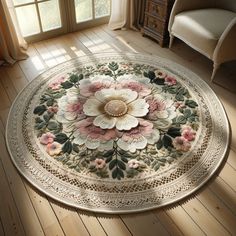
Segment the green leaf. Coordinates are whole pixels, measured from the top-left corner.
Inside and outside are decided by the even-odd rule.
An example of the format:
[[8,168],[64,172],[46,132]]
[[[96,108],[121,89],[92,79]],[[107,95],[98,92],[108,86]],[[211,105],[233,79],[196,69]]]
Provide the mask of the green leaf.
[[46,124],[43,120],[43,122],[35,124],[35,128],[38,130],[39,130],[45,127],[46,125]]
[[185,116],[181,115],[182,116],[178,116],[176,120],[176,123],[183,124],[185,124],[187,120],[186,120]]
[[186,99],[185,104],[191,108],[194,108],[198,106],[198,105],[195,101],[191,100],[187,100]]
[[127,163],[128,161],[128,159],[124,156],[122,156],[120,157],[123,162]]
[[106,152],[103,154],[103,157],[106,157],[104,158],[112,156],[114,152],[114,150],[110,150]]
[[72,87],[73,85],[74,84],[68,81],[64,81],[66,82],[61,83],[61,85],[64,89],[68,89]]
[[49,121],[51,117],[49,117],[51,116],[47,113],[43,115],[44,120],[47,122]]
[[36,123],[40,123],[44,121],[39,117],[36,117],[35,120]]
[[112,159],[113,156],[112,155],[108,157],[107,157],[105,161],[107,163],[109,163]]
[[167,89],[168,92],[172,94],[176,94],[177,92],[177,88],[174,86],[168,86]]
[[47,101],[46,105],[47,103],[47,106],[52,106],[54,102],[54,100],[55,99],[51,98]]
[[109,169],[111,170],[115,167],[117,163],[117,159],[112,160],[109,164]]
[[112,172],[112,178],[115,179],[117,178],[118,172],[118,168],[116,167]]
[[61,144],[65,143],[68,139],[67,135],[63,133],[58,133],[60,134],[57,134],[54,140],[59,143]]
[[160,163],[159,163],[154,166],[154,170],[157,171],[160,167]]
[[65,154],[66,153],[70,154],[72,150],[72,143],[69,141],[68,141],[63,145],[62,150]]
[[190,109],[185,109],[183,113],[186,118],[190,117],[191,115],[192,114]]
[[158,85],[164,85],[165,80],[164,79],[160,79],[158,78],[153,81],[153,82]]
[[154,80],[156,77],[155,73],[152,71],[148,71],[148,77],[150,80]]
[[147,72],[145,70],[143,73],[144,77],[150,78],[149,77],[149,76]]
[[178,136],[181,136],[180,129],[180,128],[175,127],[171,127],[167,132],[168,135],[174,138]]
[[108,66],[109,68],[110,69],[113,71],[116,71],[119,67],[117,63],[115,62],[111,62],[111,64],[110,62]]
[[119,177],[124,178],[124,174],[122,170],[118,168],[117,167],[118,170],[118,179],[121,179]]
[[49,121],[47,128],[50,130],[57,130],[58,128],[58,123],[54,121]]
[[156,146],[158,150],[162,148],[163,147],[163,143],[162,139],[158,139],[160,140],[156,143]]
[[120,168],[124,170],[126,169],[126,165],[120,160],[117,160],[117,163]]
[[72,148],[74,152],[79,153],[79,145],[73,143]]
[[45,105],[41,105],[36,107],[35,108],[33,112],[33,113],[38,115],[42,115],[47,109]]
[[163,144],[165,148],[172,147],[172,140],[169,136],[165,135],[163,137]]
[[178,101],[184,101],[184,96],[183,95],[178,93],[177,95],[176,93],[175,99]]
[[79,80],[79,76],[75,74],[72,74],[69,79],[71,83],[77,83]]

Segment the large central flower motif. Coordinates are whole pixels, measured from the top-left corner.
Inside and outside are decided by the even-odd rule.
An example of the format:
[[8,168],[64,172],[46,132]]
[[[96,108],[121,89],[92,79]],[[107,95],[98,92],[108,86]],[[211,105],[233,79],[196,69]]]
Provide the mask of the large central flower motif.
[[93,97],[88,99],[83,106],[83,110],[84,114],[91,117],[95,117],[93,124],[103,129],[110,129],[115,128],[119,130],[129,130],[139,125],[138,117],[144,117],[148,112],[149,105],[145,99],[138,98],[138,93],[129,89],[122,89],[116,90],[112,88],[108,89],[103,89],[95,93]]

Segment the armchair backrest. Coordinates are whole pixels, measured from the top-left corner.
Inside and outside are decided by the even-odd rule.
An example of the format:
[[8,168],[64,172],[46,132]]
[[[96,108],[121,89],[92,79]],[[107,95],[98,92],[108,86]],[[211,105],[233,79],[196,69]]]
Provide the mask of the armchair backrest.
[[226,9],[224,10],[228,10],[236,12],[236,0],[215,0],[215,3],[216,7]]

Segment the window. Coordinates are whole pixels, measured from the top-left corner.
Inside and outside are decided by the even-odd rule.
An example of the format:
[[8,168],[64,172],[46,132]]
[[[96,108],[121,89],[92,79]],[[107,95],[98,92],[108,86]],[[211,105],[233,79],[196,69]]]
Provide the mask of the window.
[[28,42],[44,39],[53,36],[91,26],[98,24],[106,23],[110,14],[110,0],[42,0],[13,0],[15,10],[20,29],[23,35]]

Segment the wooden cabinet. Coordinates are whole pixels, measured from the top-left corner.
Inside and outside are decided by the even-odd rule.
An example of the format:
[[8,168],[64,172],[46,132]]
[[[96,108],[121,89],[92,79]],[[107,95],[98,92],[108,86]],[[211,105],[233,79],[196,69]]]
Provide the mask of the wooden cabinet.
[[170,12],[174,3],[174,0],[146,0],[144,26],[141,34],[149,36],[154,39],[158,41],[161,46],[162,47],[167,44],[169,40],[168,25],[169,18]]

